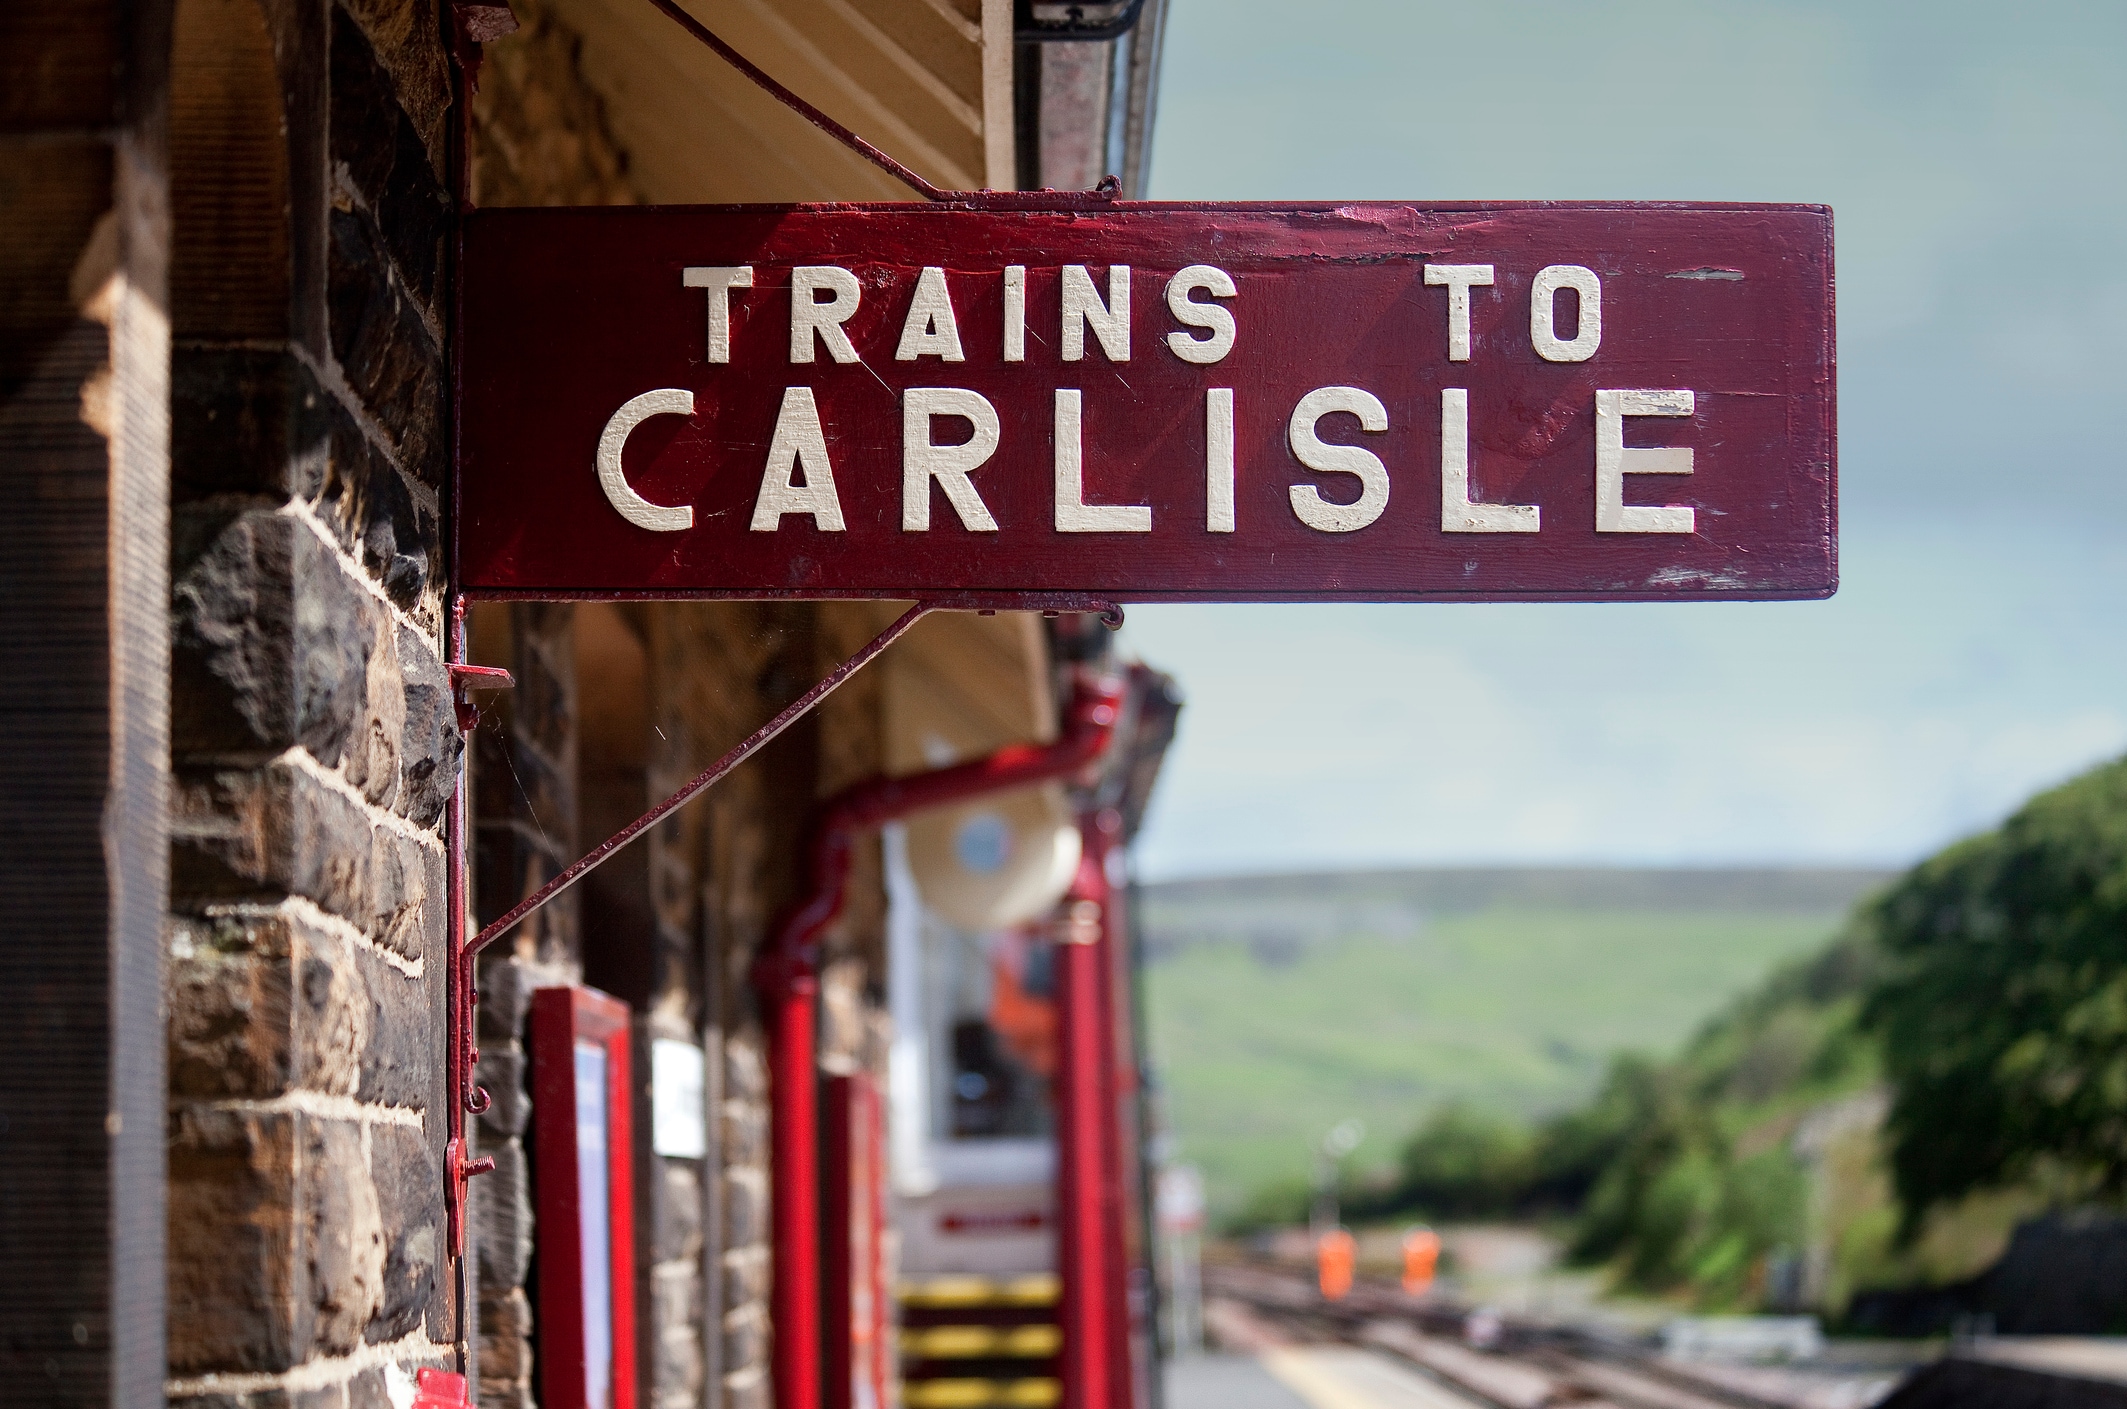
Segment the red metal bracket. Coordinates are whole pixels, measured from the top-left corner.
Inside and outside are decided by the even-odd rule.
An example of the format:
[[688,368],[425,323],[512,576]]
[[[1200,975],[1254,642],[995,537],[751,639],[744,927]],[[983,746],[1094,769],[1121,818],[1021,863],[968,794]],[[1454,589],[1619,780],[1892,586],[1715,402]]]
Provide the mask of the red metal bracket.
[[478,666],[454,662],[446,666],[453,689],[454,710],[461,733],[470,735],[478,725],[478,711],[470,699],[470,691],[475,688],[512,689],[515,682],[510,672],[504,668]]

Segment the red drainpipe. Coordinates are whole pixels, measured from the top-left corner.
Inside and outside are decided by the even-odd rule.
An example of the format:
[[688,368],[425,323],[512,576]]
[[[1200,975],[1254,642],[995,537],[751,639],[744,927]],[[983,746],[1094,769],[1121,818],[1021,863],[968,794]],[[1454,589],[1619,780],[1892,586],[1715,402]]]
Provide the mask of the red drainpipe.
[[1134,1398],[1129,1353],[1126,1257],[1121,1235],[1123,1217],[1113,973],[1119,899],[1107,876],[1108,859],[1119,842],[1120,821],[1111,810],[1081,820],[1086,853],[1056,929],[1055,968],[1059,1034],[1057,1089],[1057,1188],[1064,1409],[1127,1409]]
[[[1057,740],[1047,745],[1014,744],[973,762],[906,776],[873,778],[844,790],[823,805],[812,829],[810,893],[787,914],[754,968],[753,979],[770,1032],[774,1370],[776,1409],[822,1409],[821,1270],[819,1235],[820,1184],[815,1059],[818,990],[817,957],[820,937],[842,910],[857,838],[875,827],[918,811],[1071,775],[1102,755],[1113,736],[1125,687],[1119,679],[1080,673]],[[842,1287],[835,1305],[846,1305],[848,1287]]]

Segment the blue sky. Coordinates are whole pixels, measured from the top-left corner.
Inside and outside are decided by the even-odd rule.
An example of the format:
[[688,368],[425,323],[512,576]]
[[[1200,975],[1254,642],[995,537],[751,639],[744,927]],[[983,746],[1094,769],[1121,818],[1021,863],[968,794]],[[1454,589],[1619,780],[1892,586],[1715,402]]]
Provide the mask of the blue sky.
[[1150,190],[1156,198],[1639,198],[1810,201],[1834,206],[1838,241],[1843,587],[1832,602],[1787,604],[1134,607],[1128,645],[1181,678],[1191,700],[1139,853],[1149,877],[1354,865],[1512,863],[1906,862],[1997,819],[2030,792],[2127,748],[2127,143],[2127,5],[1418,3],[1414,0],[1173,0]]

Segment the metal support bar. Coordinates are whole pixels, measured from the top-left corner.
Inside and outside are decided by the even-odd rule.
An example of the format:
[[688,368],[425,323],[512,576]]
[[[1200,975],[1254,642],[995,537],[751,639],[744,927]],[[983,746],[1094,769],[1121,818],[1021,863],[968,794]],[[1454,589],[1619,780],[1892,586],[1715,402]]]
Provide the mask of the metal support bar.
[[[471,1158],[464,1125],[464,1114],[486,1109],[485,1100],[476,1105],[464,1098],[478,1060],[474,1031],[476,997],[472,961],[465,951],[466,764],[461,750],[457,778],[446,809],[447,952],[446,991],[449,1088],[447,1092],[446,1203],[450,1254],[463,1269],[467,1230],[465,1200],[469,1178],[494,1169],[492,1157]],[[470,734],[478,719],[466,692],[476,685],[505,689],[514,683],[507,671],[466,665],[463,599],[452,599],[446,670],[451,682],[454,709],[462,734]],[[460,1283],[462,1330],[471,1327],[465,1302],[472,1289]],[[470,1331],[461,1338],[461,1347],[470,1347]]]
[[938,606],[933,602],[919,601],[857,652],[672,795],[630,823],[485,928],[466,947],[465,953],[474,956],[530,914],[581,880],[632,841],[725,776],[774,739]]
[[932,201],[952,201],[961,194],[940,188],[860,137],[763,71],[672,0],[647,0],[654,6],[760,87],[812,124]]

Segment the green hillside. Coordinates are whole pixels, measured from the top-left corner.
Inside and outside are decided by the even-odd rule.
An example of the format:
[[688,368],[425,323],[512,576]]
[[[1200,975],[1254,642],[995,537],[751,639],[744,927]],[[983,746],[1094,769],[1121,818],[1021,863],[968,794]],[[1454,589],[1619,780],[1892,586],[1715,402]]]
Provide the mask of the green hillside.
[[1888,877],[1863,871],[1584,871],[1499,869],[1248,878],[1148,886],[1144,904],[1150,1037],[1182,1155],[1204,1167],[1216,1211],[1229,1211],[1263,1184],[1305,1175],[1312,1144],[1336,1121],[1356,1114],[1369,1128],[1355,1165],[1387,1165],[1400,1141],[1440,1102],[1458,1098],[1527,1117],[1587,1099],[1615,1049],[1672,1050],[1722,1005],[1780,964],[1823,946],[1852,902]]

